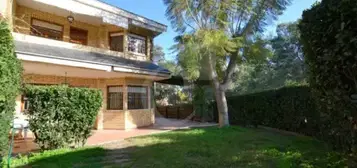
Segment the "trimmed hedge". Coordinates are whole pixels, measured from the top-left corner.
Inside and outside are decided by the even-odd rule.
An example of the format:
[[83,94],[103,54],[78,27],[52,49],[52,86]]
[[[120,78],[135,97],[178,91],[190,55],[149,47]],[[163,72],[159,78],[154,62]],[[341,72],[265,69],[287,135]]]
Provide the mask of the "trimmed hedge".
[[20,88],[21,84],[21,77],[22,67],[20,61],[16,58],[14,50],[14,46],[12,36],[7,24],[0,16],[0,158],[5,154],[8,149],[8,137],[10,129],[10,124],[13,119],[13,115],[15,110],[15,103],[16,97],[19,93]]
[[81,88],[73,88],[62,85],[52,86],[32,86],[30,85],[25,87],[25,94],[29,102],[29,107],[28,111],[29,115],[29,122],[30,128],[36,137],[36,141],[42,149],[53,149],[80,145],[84,145],[87,139],[90,135],[98,113],[102,104],[102,96],[100,91],[95,89]]
[[252,94],[229,97],[227,97],[227,103],[228,101],[230,123],[234,125],[239,125],[252,126],[263,125],[284,130],[296,132],[308,135],[316,135],[319,130],[319,114],[316,110],[314,103],[311,97],[310,89],[304,85],[299,87],[289,87]]
[[352,102],[350,98],[357,99],[357,33],[356,29],[357,25],[357,16],[356,18],[357,5],[356,0],[322,0],[322,1],[303,13],[303,17],[299,25],[305,58],[308,65],[310,84],[321,115],[322,124],[321,125],[321,138],[333,144],[335,148],[344,150],[348,152],[357,154],[357,101]]

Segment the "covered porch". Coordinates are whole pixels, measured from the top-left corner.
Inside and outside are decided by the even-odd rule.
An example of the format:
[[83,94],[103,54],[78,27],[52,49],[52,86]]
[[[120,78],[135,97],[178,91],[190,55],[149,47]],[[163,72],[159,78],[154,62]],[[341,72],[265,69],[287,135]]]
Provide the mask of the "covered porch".
[[[107,55],[76,50],[66,49],[58,47],[46,46],[21,42],[16,42],[16,49],[17,57],[21,60],[24,69],[23,76],[23,80],[25,84],[42,85],[53,85],[64,84],[70,87],[83,87],[100,89],[103,96],[102,106],[98,114],[94,127],[96,130],[109,129],[122,130],[148,126],[155,124],[154,104],[152,102],[152,86],[154,81],[165,79],[171,76],[169,72],[150,62],[138,61]],[[17,99],[16,113],[17,117],[22,117],[26,118],[26,113],[27,104],[25,95],[19,95]]]

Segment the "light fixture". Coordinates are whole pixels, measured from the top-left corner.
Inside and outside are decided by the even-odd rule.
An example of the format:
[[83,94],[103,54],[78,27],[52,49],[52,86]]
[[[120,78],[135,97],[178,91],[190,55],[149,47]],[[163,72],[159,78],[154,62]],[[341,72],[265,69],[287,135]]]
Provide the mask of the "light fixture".
[[67,16],[67,19],[70,24],[73,23],[74,19],[74,17],[70,14],[71,15]]

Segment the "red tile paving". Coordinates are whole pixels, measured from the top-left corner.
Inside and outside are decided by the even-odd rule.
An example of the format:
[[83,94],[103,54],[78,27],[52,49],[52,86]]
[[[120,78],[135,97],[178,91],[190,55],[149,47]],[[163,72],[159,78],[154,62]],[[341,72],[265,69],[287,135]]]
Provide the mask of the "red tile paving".
[[[156,118],[156,124],[150,127],[128,130],[93,130],[93,134],[87,141],[86,146],[99,145],[116,141],[120,141],[129,138],[138,136],[147,135],[164,132],[177,129],[185,129],[193,127],[201,127],[214,126],[218,124],[212,123],[204,123],[194,122],[186,120],[180,120],[160,118]],[[34,143],[33,135],[29,134],[27,140],[15,140],[13,149],[13,153],[15,154],[33,152],[39,150],[38,146]]]

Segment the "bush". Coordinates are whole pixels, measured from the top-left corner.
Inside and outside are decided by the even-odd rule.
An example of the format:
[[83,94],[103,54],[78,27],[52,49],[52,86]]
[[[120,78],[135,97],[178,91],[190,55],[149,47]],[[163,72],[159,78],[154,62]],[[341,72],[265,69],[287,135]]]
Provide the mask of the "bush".
[[357,17],[356,17],[357,4],[355,0],[345,0],[341,1],[331,0],[323,0],[321,3],[317,4],[311,9],[304,12],[302,20],[299,26],[306,60],[309,72],[309,82],[311,86],[313,95],[317,103],[317,107],[321,113],[322,120],[321,129],[321,135],[323,139],[332,143],[336,148],[351,152],[357,152],[357,105],[351,101],[351,97],[357,93],[357,56],[357,33],[356,29],[357,25]]
[[13,119],[13,114],[15,110],[15,103],[16,97],[19,93],[20,86],[21,80],[21,74],[22,70],[20,61],[16,57],[14,51],[14,46],[12,36],[7,24],[3,19],[2,21],[0,15],[0,158],[5,154],[8,148],[8,137],[10,129],[10,124]]
[[249,126],[255,126],[260,125],[267,126],[284,130],[296,132],[308,135],[316,135],[319,131],[319,114],[316,110],[311,96],[310,89],[304,85],[299,87],[289,87],[252,94],[229,97],[227,98],[229,113],[230,123],[233,124]]
[[29,107],[28,111],[29,115],[29,122],[30,128],[36,137],[36,141],[42,149],[53,149],[75,145],[84,144],[87,139],[90,135],[92,129],[98,112],[102,104],[102,96],[99,90],[83,88],[72,88],[65,86],[26,86],[25,93],[29,101]]

